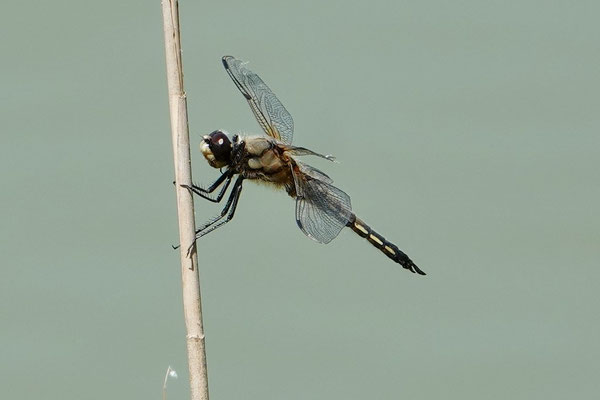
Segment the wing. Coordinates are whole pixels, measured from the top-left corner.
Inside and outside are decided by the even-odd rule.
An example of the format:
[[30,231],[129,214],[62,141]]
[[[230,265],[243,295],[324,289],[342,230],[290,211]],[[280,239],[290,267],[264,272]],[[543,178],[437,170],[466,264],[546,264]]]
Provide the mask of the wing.
[[336,162],[336,157],[332,155],[324,155],[305,148],[303,147],[299,147],[288,145],[290,146],[285,146],[285,151],[290,154],[295,156],[299,156],[310,155],[317,156],[328,160],[334,162]]
[[351,219],[353,215],[351,208],[350,197],[344,192],[331,184],[331,179],[320,171],[312,167],[308,170],[306,165],[298,164],[298,170],[293,169],[297,195],[296,202],[296,218],[298,226],[309,238],[321,243],[328,243],[335,238]]
[[295,164],[299,167],[299,171],[313,178],[321,181],[328,184],[332,184],[333,180],[326,174],[320,170],[307,164],[302,163],[294,159]]
[[245,63],[230,56],[225,56],[221,59],[227,72],[234,82],[237,87],[247,100],[258,122],[266,134],[286,144],[291,144],[293,136],[294,125],[292,117],[279,100],[266,84],[262,81],[260,77],[245,67]]

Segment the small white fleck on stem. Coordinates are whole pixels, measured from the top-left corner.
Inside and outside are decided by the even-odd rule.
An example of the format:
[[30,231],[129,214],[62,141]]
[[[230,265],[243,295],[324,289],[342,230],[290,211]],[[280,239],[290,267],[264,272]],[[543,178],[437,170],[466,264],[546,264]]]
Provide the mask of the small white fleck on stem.
[[163,384],[162,395],[162,400],[166,400],[166,393],[168,380],[170,377],[176,380],[178,376],[175,370],[174,370],[169,366],[167,369],[164,380]]

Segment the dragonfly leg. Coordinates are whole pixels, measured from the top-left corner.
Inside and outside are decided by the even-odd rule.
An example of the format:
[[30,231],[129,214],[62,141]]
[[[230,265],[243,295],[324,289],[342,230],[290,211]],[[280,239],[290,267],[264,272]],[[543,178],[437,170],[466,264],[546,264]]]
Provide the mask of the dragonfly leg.
[[[242,189],[243,176],[239,176],[235,182],[229,197],[225,206],[221,212],[220,215],[210,220],[198,228],[195,233],[196,233],[195,239],[198,239],[207,234],[213,231],[228,222],[233,218],[238,202]],[[191,254],[195,244],[195,241],[188,249],[188,255]]]
[[[226,171],[212,184],[206,189],[193,184],[191,186],[187,185],[180,185],[201,197],[212,202],[217,203],[221,201],[231,181],[233,175],[230,171]],[[221,189],[218,194],[216,198],[209,195],[213,192],[224,182],[226,183]]]

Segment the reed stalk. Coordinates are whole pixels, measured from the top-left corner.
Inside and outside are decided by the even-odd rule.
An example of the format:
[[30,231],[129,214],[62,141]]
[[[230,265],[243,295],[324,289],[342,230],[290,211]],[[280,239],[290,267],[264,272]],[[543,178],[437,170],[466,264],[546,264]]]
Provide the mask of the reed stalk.
[[205,348],[205,340],[202,317],[197,251],[193,251],[188,255],[187,250],[195,238],[194,208],[192,194],[180,185],[191,185],[191,167],[186,95],[183,86],[183,74],[180,39],[178,4],[177,0],[162,0],[162,6],[166,59],[166,65],[171,127],[175,172],[175,185],[179,230],[184,317],[187,333],[186,338],[190,384],[191,400],[208,400],[208,384]]

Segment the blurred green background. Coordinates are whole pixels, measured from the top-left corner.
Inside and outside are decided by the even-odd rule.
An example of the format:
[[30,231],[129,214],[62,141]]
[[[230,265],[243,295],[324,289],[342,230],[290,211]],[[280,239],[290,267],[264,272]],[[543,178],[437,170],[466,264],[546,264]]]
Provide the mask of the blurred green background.
[[[304,236],[294,222],[294,203],[284,194],[247,183],[234,221],[198,242],[211,399],[535,399],[596,398],[600,393],[599,245],[600,52],[599,2],[491,1],[248,2],[180,2],[185,77],[193,145],[194,181],[207,184],[218,175],[196,150],[202,135],[219,128],[232,132],[259,133],[249,108],[222,68],[219,57],[227,53],[248,61],[279,97],[296,120],[295,144],[338,156],[340,164],[304,159],[327,171],[351,197],[356,214],[407,252],[428,275],[421,278],[400,268],[346,229],[330,246],[319,245]],[[2,66],[0,108],[1,195],[0,384],[4,399],[51,399],[160,398],[163,375],[170,364],[181,377],[169,383],[169,399],[189,398],[178,253],[169,246],[178,242],[160,1],[7,2],[0,18]],[[196,200],[199,223],[220,212],[219,206]]]

